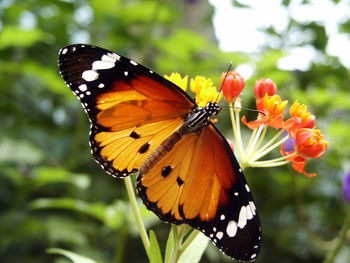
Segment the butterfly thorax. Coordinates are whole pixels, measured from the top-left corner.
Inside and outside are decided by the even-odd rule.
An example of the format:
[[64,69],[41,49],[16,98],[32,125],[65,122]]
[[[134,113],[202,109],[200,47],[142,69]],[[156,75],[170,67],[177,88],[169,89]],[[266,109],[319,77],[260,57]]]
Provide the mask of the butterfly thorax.
[[[159,162],[173,147],[183,136],[187,134],[200,132],[202,129],[210,124],[210,119],[213,115],[217,115],[221,111],[221,107],[217,103],[213,102],[208,102],[206,106],[204,107],[197,106],[193,108],[191,112],[185,117],[184,122],[175,132],[160,144],[152,154],[148,157],[139,170],[141,174],[145,174]],[[168,167],[164,167],[168,169]]]
[[198,132],[199,131],[204,127],[208,126],[210,123],[210,119],[213,115],[217,115],[220,112],[221,108],[217,103],[213,102],[209,102],[205,107],[200,107],[198,106],[194,107],[192,111],[187,115],[183,124],[180,128],[181,130],[182,135],[194,132]]

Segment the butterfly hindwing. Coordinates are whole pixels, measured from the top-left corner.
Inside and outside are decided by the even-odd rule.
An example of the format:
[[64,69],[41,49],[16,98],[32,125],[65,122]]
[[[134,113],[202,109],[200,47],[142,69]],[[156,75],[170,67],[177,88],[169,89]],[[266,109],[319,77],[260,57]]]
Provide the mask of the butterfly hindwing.
[[77,44],[60,49],[59,60],[60,73],[72,91],[81,102],[91,122],[90,146],[94,157],[108,173],[118,177],[123,177],[136,172],[147,157],[159,144],[173,133],[183,123],[183,116],[189,113],[195,104],[188,95],[175,85],[157,74],[137,63],[113,52],[94,46]]
[[260,223],[251,193],[240,168],[231,150],[223,136],[211,125],[202,129],[200,133],[194,133],[184,136],[163,159],[145,174],[139,175],[137,182],[138,193],[148,208],[153,211],[163,220],[177,224],[186,223],[200,230],[211,239],[213,243],[217,246],[226,254],[234,258],[242,260],[254,260],[259,253],[261,242],[261,234]]

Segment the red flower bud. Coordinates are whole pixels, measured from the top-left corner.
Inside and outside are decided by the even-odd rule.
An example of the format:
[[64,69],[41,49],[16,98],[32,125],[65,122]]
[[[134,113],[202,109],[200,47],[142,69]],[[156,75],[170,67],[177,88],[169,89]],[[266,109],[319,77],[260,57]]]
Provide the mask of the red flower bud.
[[225,98],[227,102],[231,103],[239,96],[245,85],[244,80],[244,78],[239,74],[231,71],[227,73],[226,77],[226,73],[223,73],[220,79],[220,85],[222,86],[222,90],[224,97]]
[[267,92],[268,97],[269,96],[272,96],[276,94],[277,90],[277,88],[275,84],[271,79],[266,79],[262,78],[258,80],[257,80],[254,85],[254,92],[256,96],[256,100],[258,101],[264,97]]

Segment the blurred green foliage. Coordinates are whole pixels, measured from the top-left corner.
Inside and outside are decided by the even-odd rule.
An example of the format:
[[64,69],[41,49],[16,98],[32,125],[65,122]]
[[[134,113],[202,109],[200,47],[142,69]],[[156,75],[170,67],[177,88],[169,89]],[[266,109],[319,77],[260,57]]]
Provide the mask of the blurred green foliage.
[[[267,41],[256,56],[236,52],[228,53],[221,52],[215,43],[211,21],[213,10],[206,1],[76,0],[55,1],[39,0],[5,0],[0,2],[0,209],[0,262],[71,262],[55,253],[73,257],[83,255],[100,262],[147,262],[124,188],[123,181],[107,175],[92,160],[88,143],[89,125],[80,105],[60,78],[57,67],[57,54],[59,49],[71,43],[86,42],[112,50],[134,59],[162,74],[167,74],[175,71],[192,76],[201,75],[213,78],[215,85],[231,59],[235,66],[246,63],[255,69],[252,77],[247,80],[243,106],[255,108],[252,87],[255,80],[261,77],[270,77],[277,83],[280,95],[291,102],[295,100],[307,105],[317,117],[317,125],[331,143],[325,156],[308,164],[307,170],[318,172],[318,177],[309,179],[295,172],[290,166],[270,169],[247,169],[246,175],[256,200],[262,223],[264,238],[262,252],[256,262],[321,262],[333,247],[334,242],[325,242],[336,237],[350,209],[344,203],[341,188],[342,177],[350,158],[350,72],[336,57],[328,56],[326,47],[328,38],[324,25],[315,22],[301,23],[290,19],[288,27],[290,31],[310,31],[313,37],[298,45],[311,45],[325,56],[322,62],[314,62],[308,71],[283,71],[276,68],[277,61],[287,55],[283,49],[294,44],[288,41],[289,30],[278,35],[272,27],[265,30],[266,36],[278,40],[279,47],[272,48]],[[147,227],[156,230],[160,251],[164,251],[169,228],[141,205],[141,212]],[[213,246],[209,246],[201,262],[231,262]],[[350,262],[349,233],[334,262]],[[220,117],[219,128],[230,137],[228,114],[224,112]],[[201,12],[197,26],[190,25],[191,12]],[[349,34],[350,19],[338,26],[341,31]],[[159,247],[152,249],[155,258],[159,257]],[[52,250],[49,255],[45,249],[55,247],[66,250]],[[290,1],[281,1],[287,9]],[[233,5],[242,5],[237,1],[233,1]]]

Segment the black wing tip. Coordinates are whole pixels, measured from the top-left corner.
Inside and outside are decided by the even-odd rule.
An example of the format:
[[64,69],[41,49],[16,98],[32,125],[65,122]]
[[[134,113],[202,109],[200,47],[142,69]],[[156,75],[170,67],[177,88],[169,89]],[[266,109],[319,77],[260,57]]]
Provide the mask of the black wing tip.
[[64,56],[74,52],[80,49],[87,48],[92,48],[90,49],[98,48],[98,47],[91,45],[87,44],[83,44],[77,43],[78,44],[74,44],[68,45],[60,49],[58,53],[59,53],[59,56],[65,55]]

